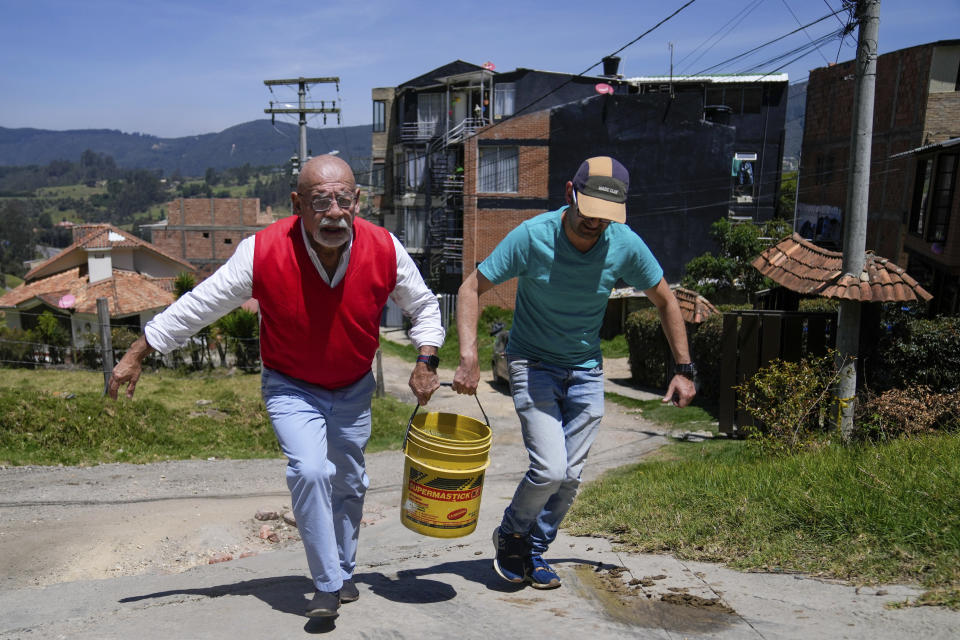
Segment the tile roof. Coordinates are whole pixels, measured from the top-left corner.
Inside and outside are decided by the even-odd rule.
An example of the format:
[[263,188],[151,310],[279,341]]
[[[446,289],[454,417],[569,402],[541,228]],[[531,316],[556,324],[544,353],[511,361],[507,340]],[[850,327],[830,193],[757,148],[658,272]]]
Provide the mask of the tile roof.
[[86,224],[79,225],[78,238],[75,242],[52,257],[34,266],[24,277],[25,281],[30,281],[46,268],[70,253],[79,249],[91,250],[118,247],[147,249],[183,265],[189,272],[195,272],[196,268],[191,264],[175,256],[165,252],[154,245],[138,238],[127,232],[108,224]]
[[35,298],[55,307],[64,295],[71,294],[76,298],[71,308],[74,312],[97,314],[96,299],[104,296],[108,300],[111,317],[121,317],[144,311],[163,308],[171,304],[176,299],[172,293],[174,278],[154,278],[126,270],[114,270],[113,277],[90,284],[88,275],[79,276],[79,268],[73,268],[46,278],[24,283],[0,297],[0,307],[15,307]]
[[867,252],[863,272],[858,276],[842,273],[843,253],[823,249],[795,233],[761,253],[752,263],[753,267],[782,286],[799,293],[839,299],[858,300],[864,302],[883,302],[923,300],[928,301],[933,297],[901,268],[887,259]]
[[679,304],[684,321],[688,323],[697,324],[702,322],[712,315],[719,312],[715,306],[711,303],[706,298],[694,291],[680,287],[675,287],[673,290]]

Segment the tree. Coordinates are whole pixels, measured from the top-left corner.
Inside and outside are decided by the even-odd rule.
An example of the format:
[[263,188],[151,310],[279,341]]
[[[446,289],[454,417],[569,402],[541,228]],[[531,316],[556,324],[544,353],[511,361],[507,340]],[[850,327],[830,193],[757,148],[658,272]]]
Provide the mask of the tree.
[[0,272],[9,273],[20,276],[26,273],[26,268],[23,263],[34,258],[35,242],[33,227],[25,204],[19,200],[9,200],[0,204]]
[[174,281],[174,295],[178,299],[193,289],[196,285],[196,280],[193,274],[186,272],[180,272],[176,277]]
[[795,210],[796,194],[798,175],[798,171],[783,171],[779,192],[779,198],[777,202],[777,210],[775,215],[780,218],[787,219],[793,219]]
[[773,242],[789,234],[790,226],[783,219],[774,219],[760,226],[750,223],[734,224],[725,217],[712,224],[710,233],[718,246],[718,255],[708,252],[691,260],[685,267],[685,275],[682,280],[682,285],[718,302],[744,302],[750,293],[768,287],[769,283],[750,263]]

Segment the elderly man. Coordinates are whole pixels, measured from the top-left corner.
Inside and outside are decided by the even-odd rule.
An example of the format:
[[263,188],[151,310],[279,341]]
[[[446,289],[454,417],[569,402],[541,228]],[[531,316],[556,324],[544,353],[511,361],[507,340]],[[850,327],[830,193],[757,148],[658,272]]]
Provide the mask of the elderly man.
[[379,320],[389,296],[412,318],[411,339],[420,351],[408,384],[421,404],[426,404],[438,386],[436,354],[444,339],[438,304],[399,241],[384,229],[356,217],[360,193],[349,165],[337,157],[320,156],[305,163],[291,198],[294,214],[241,241],[232,257],[219,270],[148,323],[140,337],[113,370],[107,393],[115,399],[122,384],[132,399],[145,355],[155,349],[164,353],[184,344],[189,337],[251,297],[259,300],[263,398],[280,445],[288,460],[286,475],[294,512],[316,591],[305,612],[312,617],[335,617],[341,603],[355,601],[360,595],[352,580],[364,497],[368,484],[363,453],[371,432],[371,397],[376,385],[370,368],[379,343]]
[[612,157],[595,157],[584,161],[565,189],[566,206],[530,219],[515,227],[464,282],[459,291],[457,324],[460,341],[460,361],[452,386],[460,393],[475,394],[479,379],[476,335],[480,294],[511,278],[518,278],[513,324],[507,349],[511,391],[531,464],[494,534],[494,569],[503,579],[543,589],[560,587],[560,577],[543,558],[576,494],[582,469],[604,412],[604,386],[599,333],[611,290],[620,279],[642,290],[656,306],[677,366],[663,401],[683,407],[695,396],[694,367],[690,360],[684,324],[677,301],[663,278],[663,271],[641,238],[625,224],[629,177],[625,168]]

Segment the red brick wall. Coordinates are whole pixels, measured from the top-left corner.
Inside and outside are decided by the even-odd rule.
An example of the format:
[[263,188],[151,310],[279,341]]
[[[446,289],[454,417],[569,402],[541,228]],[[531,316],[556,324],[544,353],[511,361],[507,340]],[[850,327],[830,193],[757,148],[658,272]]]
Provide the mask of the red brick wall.
[[[932,47],[923,45],[882,55],[878,58],[875,94],[870,186],[868,209],[867,249],[898,262],[903,246],[904,220],[910,209],[914,162],[907,158],[889,159],[893,155],[928,143],[925,130],[930,131],[928,112],[944,112],[944,116],[933,116],[943,123],[953,114],[953,131],[960,120],[960,107],[954,113],[951,105],[938,106],[940,101],[928,95],[928,89]],[[854,86],[855,62],[849,62],[813,70],[809,80],[798,199],[800,203],[832,205],[846,210]]]
[[960,134],[960,92],[930,93],[927,105],[925,128],[929,135],[928,143],[942,142]]
[[[167,220],[171,227],[183,226],[196,227],[191,229],[154,229],[152,243],[165,252],[195,264],[198,268],[198,280],[202,280],[232,255],[240,241],[265,225],[256,223],[260,208],[259,198],[186,198],[169,202]],[[254,229],[232,229],[228,227],[254,227]],[[207,260],[217,260],[213,265],[203,262]]]
[[[543,212],[529,209],[477,209],[478,140],[549,140],[549,111],[542,111],[516,117],[480,132],[465,144],[463,276],[473,273],[475,268],[512,229],[522,222]],[[549,149],[546,145],[536,146],[524,146],[520,144],[518,158],[518,192],[514,194],[479,194],[481,198],[487,195],[501,199],[524,199],[529,198],[546,199],[549,168]],[[482,296],[480,301],[481,307],[492,305],[513,309],[517,282],[513,280],[496,287]]]

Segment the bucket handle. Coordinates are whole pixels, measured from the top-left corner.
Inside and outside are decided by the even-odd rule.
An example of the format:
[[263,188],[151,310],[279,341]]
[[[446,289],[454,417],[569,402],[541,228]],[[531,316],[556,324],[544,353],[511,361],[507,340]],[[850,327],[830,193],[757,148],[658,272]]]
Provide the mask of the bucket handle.
[[[421,406],[418,402],[409,419],[405,433],[402,446],[401,451],[405,451],[408,437],[412,424],[412,422],[418,411]],[[483,409],[478,396],[473,394],[477,401],[481,413],[488,428],[492,429],[490,426],[489,420]],[[452,388],[452,383],[448,382],[441,382],[440,386]]]

